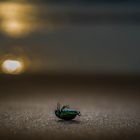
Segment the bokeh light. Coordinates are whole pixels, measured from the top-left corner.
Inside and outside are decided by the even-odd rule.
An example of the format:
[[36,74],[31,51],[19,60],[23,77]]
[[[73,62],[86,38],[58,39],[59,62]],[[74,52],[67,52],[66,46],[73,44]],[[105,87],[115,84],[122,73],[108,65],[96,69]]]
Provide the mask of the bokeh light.
[[33,30],[34,30],[34,26],[32,24],[34,21],[33,17],[34,13],[35,10],[34,10],[33,6],[32,6],[27,3],[22,4],[20,3],[8,2],[2,3],[0,3],[0,11],[1,23],[0,25],[2,32],[11,37],[21,37],[29,33]]
[[25,67],[24,64],[24,62],[19,60],[6,59],[8,60],[4,60],[2,64],[2,70],[4,73],[11,74],[19,74],[23,72]]
[[18,21],[14,20],[13,21],[11,20],[7,21],[9,20],[5,21],[2,23],[2,27],[5,32],[6,33],[10,36],[12,36],[17,37],[26,34],[24,33],[28,33],[24,31],[28,28],[25,26],[26,25],[21,22],[17,20]]

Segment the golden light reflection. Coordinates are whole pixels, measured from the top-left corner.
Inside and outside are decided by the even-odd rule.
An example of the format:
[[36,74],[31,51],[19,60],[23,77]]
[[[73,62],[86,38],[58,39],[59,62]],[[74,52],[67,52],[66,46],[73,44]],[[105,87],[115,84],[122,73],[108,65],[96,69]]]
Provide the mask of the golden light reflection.
[[19,74],[23,72],[24,70],[24,65],[23,61],[18,60],[6,59],[8,60],[4,60],[2,64],[2,69],[4,73],[11,74]]
[[21,3],[6,2],[0,3],[0,15],[1,21],[0,25],[2,32],[12,37],[20,37],[27,34],[33,30],[34,30],[34,27],[32,23],[33,23],[35,19],[33,18],[35,13],[33,12],[35,11],[33,7],[33,6],[30,5],[26,3],[25,4]]
[[29,30],[25,30],[28,28],[25,26],[26,25],[21,22],[21,24],[19,21],[13,20],[14,21],[11,20],[7,21],[9,20],[6,21],[2,23],[2,27],[3,31],[9,35],[10,36],[18,37],[19,35],[19,37],[26,34],[26,32],[27,34]]
[[14,53],[14,54],[9,53],[4,55],[0,58],[0,72],[7,74],[20,74],[24,72],[30,67],[31,63],[30,59],[24,54],[21,53],[19,54]]

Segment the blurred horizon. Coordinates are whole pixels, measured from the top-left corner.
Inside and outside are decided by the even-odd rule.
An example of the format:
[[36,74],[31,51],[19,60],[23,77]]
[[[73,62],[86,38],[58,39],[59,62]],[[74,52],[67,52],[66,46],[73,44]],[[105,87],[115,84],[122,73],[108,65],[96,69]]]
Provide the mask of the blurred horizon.
[[[30,1],[23,0],[19,1],[13,0],[5,0],[7,1],[0,0],[0,40],[1,38],[0,47],[0,64],[2,64],[4,60],[10,59],[15,60],[20,59],[27,66],[23,73],[33,74],[47,74],[52,73],[57,74],[62,73],[67,74],[71,73],[76,74],[80,73],[86,75],[86,74],[97,75],[101,74],[102,75],[118,75],[116,74],[125,75],[140,75],[140,64],[139,66],[140,58],[139,53],[140,49],[139,44],[140,46],[140,6],[139,1],[126,0],[118,1],[106,0],[94,1],[90,0],[86,1],[84,0],[68,1],[60,0],[59,2],[55,0],[50,0],[46,1],[42,0]],[[2,69],[0,69],[0,73],[4,73]],[[35,3],[39,1],[39,4]]]

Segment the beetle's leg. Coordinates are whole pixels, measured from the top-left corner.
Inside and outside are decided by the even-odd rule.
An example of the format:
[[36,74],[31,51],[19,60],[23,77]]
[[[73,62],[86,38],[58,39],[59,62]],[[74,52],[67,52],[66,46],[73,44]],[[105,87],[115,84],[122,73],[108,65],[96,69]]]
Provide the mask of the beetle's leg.
[[70,108],[69,105],[65,105],[65,108]]
[[69,108],[69,105],[66,105],[62,107],[61,110],[61,111],[65,109],[65,108]]
[[57,103],[57,110],[60,110],[60,106],[61,107],[60,103]]

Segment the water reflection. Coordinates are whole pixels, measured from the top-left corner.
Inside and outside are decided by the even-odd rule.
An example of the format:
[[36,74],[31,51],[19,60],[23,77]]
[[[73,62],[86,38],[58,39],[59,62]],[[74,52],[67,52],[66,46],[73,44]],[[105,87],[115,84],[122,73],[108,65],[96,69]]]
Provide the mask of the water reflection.
[[12,37],[20,37],[25,35],[29,33],[34,30],[35,30],[35,27],[33,23],[35,23],[36,19],[36,7],[27,3],[22,3],[6,2],[2,2],[4,3],[0,3],[0,15],[1,21],[0,25],[2,32]]

